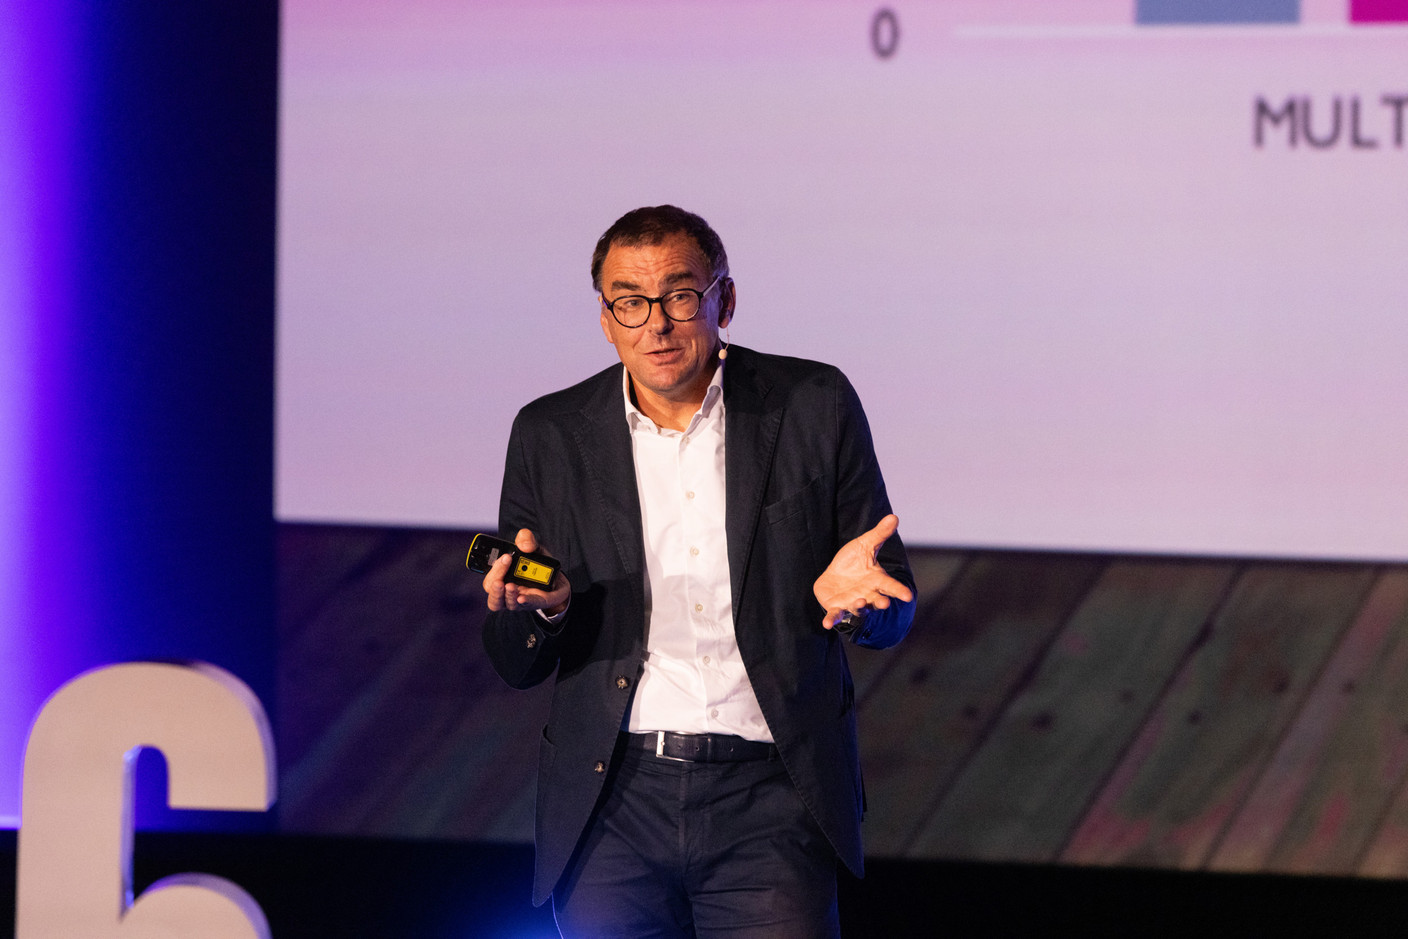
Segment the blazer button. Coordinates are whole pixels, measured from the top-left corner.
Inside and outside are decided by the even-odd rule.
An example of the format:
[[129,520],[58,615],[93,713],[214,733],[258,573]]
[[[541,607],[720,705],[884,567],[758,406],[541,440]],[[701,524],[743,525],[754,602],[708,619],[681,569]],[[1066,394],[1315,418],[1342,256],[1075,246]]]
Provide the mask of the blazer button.
[[616,679],[616,685],[618,689],[625,690],[628,686],[629,683],[626,677],[622,676],[618,676]]
[[604,773],[606,766],[604,762],[599,761],[594,764],[594,772],[598,774]]
[[526,640],[526,647],[529,649],[534,649],[537,643],[537,638],[535,634],[529,634]]

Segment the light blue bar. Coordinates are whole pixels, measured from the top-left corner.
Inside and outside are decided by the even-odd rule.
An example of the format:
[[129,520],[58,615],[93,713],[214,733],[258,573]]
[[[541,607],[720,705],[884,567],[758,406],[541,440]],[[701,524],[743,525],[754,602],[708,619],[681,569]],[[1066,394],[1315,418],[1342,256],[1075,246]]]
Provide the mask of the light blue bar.
[[1136,23],[1141,25],[1162,24],[1231,24],[1298,23],[1300,19],[1300,0],[1136,0]]

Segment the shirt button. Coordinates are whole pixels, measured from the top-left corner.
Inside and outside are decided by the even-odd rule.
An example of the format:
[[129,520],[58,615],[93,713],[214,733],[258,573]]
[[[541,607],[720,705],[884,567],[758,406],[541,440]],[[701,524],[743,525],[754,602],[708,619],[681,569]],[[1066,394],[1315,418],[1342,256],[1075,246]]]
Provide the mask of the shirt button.
[[598,774],[604,773],[606,767],[604,762],[599,761],[594,764],[594,772]]
[[627,688],[629,683],[626,677],[622,676],[618,676],[616,679],[616,687],[623,690]]
[[702,604],[696,602],[695,609],[696,612],[702,612],[703,608]]
[[718,709],[716,708],[711,710],[710,715],[711,717],[716,718],[718,717],[719,713]]
[[700,552],[697,547],[691,547],[690,552],[691,556],[698,556]]
[[691,490],[686,492],[686,498],[691,500],[695,498],[695,492]]
[[703,659],[704,664],[708,664],[712,661],[711,660],[710,656],[706,655],[703,658]]

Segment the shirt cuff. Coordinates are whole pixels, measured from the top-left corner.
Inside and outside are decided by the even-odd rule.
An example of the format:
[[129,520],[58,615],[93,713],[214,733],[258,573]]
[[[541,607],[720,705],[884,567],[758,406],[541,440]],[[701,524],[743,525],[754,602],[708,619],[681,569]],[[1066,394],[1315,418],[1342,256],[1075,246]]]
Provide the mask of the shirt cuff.
[[[553,615],[546,614],[543,610],[539,609],[535,611],[537,615],[547,627],[560,627],[570,609],[570,597],[569,595],[568,606],[558,613]],[[545,629],[544,631],[551,635],[555,635],[561,629]]]
[[833,628],[838,634],[850,638],[864,622],[866,613],[857,614],[846,611],[834,621]]

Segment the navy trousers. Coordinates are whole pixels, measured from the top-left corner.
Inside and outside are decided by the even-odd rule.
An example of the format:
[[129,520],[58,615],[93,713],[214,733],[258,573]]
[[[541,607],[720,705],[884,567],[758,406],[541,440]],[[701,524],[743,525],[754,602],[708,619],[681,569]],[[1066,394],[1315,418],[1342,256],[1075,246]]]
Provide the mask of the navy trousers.
[[777,758],[731,763],[686,763],[657,758],[646,750],[624,749],[613,762],[613,777],[572,862],[552,896],[559,929],[566,939],[686,939],[751,939],[814,939],[839,936],[835,851],[802,803],[781,761]]

